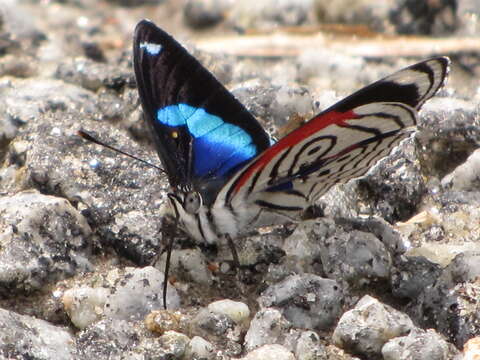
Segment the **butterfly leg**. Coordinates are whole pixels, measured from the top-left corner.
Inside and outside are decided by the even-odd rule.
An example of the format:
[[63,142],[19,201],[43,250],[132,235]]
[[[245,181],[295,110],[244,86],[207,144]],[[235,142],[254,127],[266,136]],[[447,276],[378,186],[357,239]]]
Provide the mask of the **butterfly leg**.
[[[166,250],[167,251],[167,255],[165,265],[164,273],[163,292],[163,302],[164,308],[166,311],[167,307],[167,294],[168,278],[171,258],[171,254],[175,237],[173,234],[170,234]],[[178,222],[178,217],[175,217],[174,228],[177,228]],[[158,260],[157,256],[155,261],[154,259],[154,264]]]
[[229,246],[232,253],[233,259],[233,263],[234,267],[238,269],[240,268],[240,264],[238,254],[234,243],[230,235],[226,234],[224,235],[227,241]]

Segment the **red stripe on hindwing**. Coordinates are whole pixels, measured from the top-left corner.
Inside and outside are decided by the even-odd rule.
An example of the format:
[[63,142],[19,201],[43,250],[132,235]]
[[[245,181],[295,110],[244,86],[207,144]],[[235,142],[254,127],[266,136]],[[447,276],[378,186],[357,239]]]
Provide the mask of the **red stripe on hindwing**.
[[318,115],[301,127],[291,133],[269,148],[264,151],[256,161],[247,168],[239,178],[234,186],[233,193],[236,194],[240,189],[257,171],[262,170],[277,154],[286,149],[295,146],[303,140],[323,129],[331,125],[336,125],[342,127],[347,127],[351,126],[344,121],[354,119],[361,117],[351,110],[350,111],[344,112],[331,111],[327,113]]

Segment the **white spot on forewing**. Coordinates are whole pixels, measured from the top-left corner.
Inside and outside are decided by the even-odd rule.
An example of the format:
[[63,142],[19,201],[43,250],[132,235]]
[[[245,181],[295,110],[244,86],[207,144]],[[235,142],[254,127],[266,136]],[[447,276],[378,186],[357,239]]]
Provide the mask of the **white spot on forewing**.
[[100,166],[100,162],[96,159],[93,159],[89,161],[89,165],[92,169],[96,169]]
[[142,42],[141,44],[140,42],[140,48],[145,50],[148,54],[154,56],[158,55],[161,51],[162,49],[162,45],[153,43],[146,42]]

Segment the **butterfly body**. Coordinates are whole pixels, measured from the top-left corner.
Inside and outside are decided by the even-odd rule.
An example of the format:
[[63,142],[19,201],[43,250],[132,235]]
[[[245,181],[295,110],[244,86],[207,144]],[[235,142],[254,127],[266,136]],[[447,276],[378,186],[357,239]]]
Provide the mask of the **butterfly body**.
[[207,70],[170,36],[150,22],[143,19],[136,27],[134,39],[134,67],[145,118],[149,126],[172,189],[169,197],[171,206],[185,231],[192,237],[200,241],[213,242],[226,235],[234,238],[260,226],[282,223],[296,217],[333,186],[364,174],[410,133],[417,123],[417,110],[442,87],[448,72],[448,59],[443,57],[435,58],[413,65],[362,89],[319,114],[302,126],[274,144],[258,122]]

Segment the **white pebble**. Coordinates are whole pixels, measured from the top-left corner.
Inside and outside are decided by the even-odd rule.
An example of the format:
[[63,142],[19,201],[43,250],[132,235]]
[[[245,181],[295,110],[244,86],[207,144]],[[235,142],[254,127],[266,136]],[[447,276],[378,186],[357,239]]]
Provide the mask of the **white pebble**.
[[107,289],[99,288],[82,287],[68,290],[63,295],[62,300],[65,310],[74,325],[79,329],[83,329],[100,319],[103,315],[103,308],[108,295]]
[[215,358],[215,353],[213,345],[209,342],[198,336],[192,338],[187,346],[184,358],[191,359],[205,359],[207,360]]
[[242,358],[242,360],[295,360],[293,353],[288,350],[283,346],[276,344],[268,344],[270,345],[265,345],[252,351]]
[[216,301],[208,305],[208,310],[214,313],[222,314],[232,319],[235,323],[240,324],[248,320],[250,316],[250,312],[248,306],[241,302],[237,302],[227,299]]

